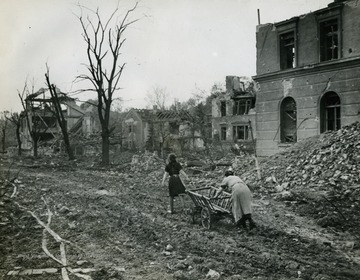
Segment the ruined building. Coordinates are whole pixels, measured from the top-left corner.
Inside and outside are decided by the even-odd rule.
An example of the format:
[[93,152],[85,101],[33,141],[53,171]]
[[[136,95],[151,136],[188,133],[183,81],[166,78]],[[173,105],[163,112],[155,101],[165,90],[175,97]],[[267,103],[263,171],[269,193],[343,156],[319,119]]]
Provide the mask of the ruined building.
[[123,120],[123,147],[130,149],[142,150],[145,149],[152,151],[162,152],[166,150],[179,153],[185,148],[200,147],[202,144],[198,136],[198,132],[191,129],[192,118],[188,112],[181,111],[150,109],[137,109],[131,108]]
[[[27,118],[23,118],[21,126],[21,138],[23,149],[32,149],[33,147],[32,139],[30,135],[30,130],[34,131],[38,136],[39,147],[51,151],[62,148],[61,142],[63,137],[61,131],[61,130],[54,113],[55,109],[51,98],[47,89],[41,88],[36,92],[28,96],[24,101],[27,111],[29,121],[28,123]],[[77,139],[79,135],[88,135],[92,133],[94,129],[94,116],[85,110],[83,110],[76,104],[74,99],[68,97],[57,88],[56,88],[62,107],[64,116],[66,120],[67,127],[70,138]],[[21,114],[25,114],[24,110]],[[28,125],[32,126],[29,129]]]
[[336,130],[346,125],[360,120],[360,8],[359,1],[353,0],[347,1],[335,1],[324,8],[310,13],[273,24],[262,24],[257,26],[256,38],[257,54],[257,75],[253,77],[259,87],[257,94],[256,105],[257,153],[262,156],[270,155],[280,151],[295,142],[308,137],[314,136],[329,130]]
[[212,103],[212,128],[214,141],[219,143],[227,147],[232,147],[235,143],[246,150],[253,150],[254,141],[252,140],[256,138],[256,116],[254,108],[256,99],[252,81],[245,77],[227,76],[226,79],[226,91],[220,92],[213,94]]

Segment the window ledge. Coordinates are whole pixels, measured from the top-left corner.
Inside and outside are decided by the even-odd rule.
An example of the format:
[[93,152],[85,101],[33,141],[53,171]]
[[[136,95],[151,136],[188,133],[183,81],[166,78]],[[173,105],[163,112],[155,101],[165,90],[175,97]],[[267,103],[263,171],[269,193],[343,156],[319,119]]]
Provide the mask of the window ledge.
[[292,143],[278,143],[278,147],[285,148],[293,146],[296,142]]

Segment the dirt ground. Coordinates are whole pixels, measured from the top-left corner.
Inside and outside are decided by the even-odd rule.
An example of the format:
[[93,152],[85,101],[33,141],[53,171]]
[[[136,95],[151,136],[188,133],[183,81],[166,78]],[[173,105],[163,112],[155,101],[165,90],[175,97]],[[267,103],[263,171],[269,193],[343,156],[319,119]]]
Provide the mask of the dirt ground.
[[[69,279],[255,279],[308,279],[325,280],[360,279],[360,241],[356,231],[344,231],[331,227],[321,227],[310,215],[300,214],[287,202],[275,199],[258,189],[253,189],[254,201],[254,219],[259,227],[250,231],[237,230],[227,218],[220,220],[209,230],[203,228],[199,222],[191,223],[190,215],[181,209],[179,200],[175,202],[177,213],[169,215],[167,189],[161,186],[163,166],[157,163],[157,167],[145,171],[140,168],[131,170],[129,165],[117,165],[103,169],[84,159],[73,162],[61,161],[55,164],[50,160],[37,162],[32,160],[13,161],[4,157],[0,163],[2,170],[8,170],[11,162],[11,174],[17,174],[16,193],[11,190],[12,197],[3,197],[0,206],[1,215],[0,232],[0,279],[66,279],[61,273],[61,265],[42,251],[43,241],[47,241],[47,249],[58,259],[66,257],[67,267],[73,269],[83,268],[81,274],[69,274]],[[189,174],[192,182],[187,183],[188,188],[199,187],[220,182],[223,169],[219,169],[197,175]],[[63,239],[58,243],[33,216],[37,217],[46,225],[50,213],[52,218],[49,227]],[[42,274],[34,274],[36,269],[54,268],[53,273],[47,271]],[[60,254],[59,243],[65,244],[66,256]],[[191,208],[194,203],[186,196],[186,208]],[[35,271],[27,273],[31,268]]]

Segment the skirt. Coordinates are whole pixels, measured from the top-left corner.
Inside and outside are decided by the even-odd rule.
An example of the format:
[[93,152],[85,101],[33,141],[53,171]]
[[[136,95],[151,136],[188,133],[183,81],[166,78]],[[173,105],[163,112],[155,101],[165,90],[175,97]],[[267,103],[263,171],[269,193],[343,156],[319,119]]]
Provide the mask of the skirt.
[[233,214],[235,221],[236,222],[241,219],[242,216],[246,214],[251,214],[252,212],[252,196],[251,192],[246,184],[238,183],[232,187],[232,208]]
[[175,197],[179,195],[180,194],[184,194],[185,192],[185,187],[182,182],[179,176],[170,176],[169,181],[169,196],[171,197]]

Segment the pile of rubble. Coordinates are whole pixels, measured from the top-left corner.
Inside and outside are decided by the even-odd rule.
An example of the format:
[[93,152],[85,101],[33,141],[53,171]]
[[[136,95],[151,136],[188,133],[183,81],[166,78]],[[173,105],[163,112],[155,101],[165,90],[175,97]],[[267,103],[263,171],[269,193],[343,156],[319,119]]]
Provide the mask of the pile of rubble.
[[[293,204],[301,204],[304,211],[315,216],[320,224],[324,226],[349,226],[355,223],[360,225],[357,216],[360,210],[360,123],[356,122],[337,131],[327,132],[319,136],[307,139],[298,143],[288,150],[271,157],[261,163],[262,180],[257,182],[260,192],[273,194],[277,198],[289,201]],[[250,172],[247,176],[254,181],[254,174]]]

